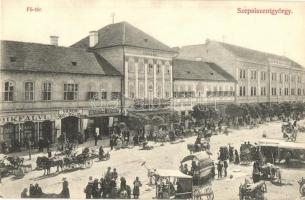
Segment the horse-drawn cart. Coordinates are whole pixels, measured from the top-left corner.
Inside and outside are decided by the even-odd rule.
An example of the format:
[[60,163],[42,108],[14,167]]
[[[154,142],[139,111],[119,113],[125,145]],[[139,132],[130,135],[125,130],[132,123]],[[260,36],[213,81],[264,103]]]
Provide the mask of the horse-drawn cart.
[[192,176],[184,174],[178,170],[160,169],[156,171],[156,175],[158,178],[156,186],[156,198],[159,199],[192,199],[190,198],[197,199],[203,199],[205,196],[207,200],[211,200],[214,198],[214,194],[211,185],[206,186],[202,185],[201,186],[197,185],[194,184]]
[[74,168],[80,167],[81,168],[89,168],[93,165],[93,161],[91,155],[90,151],[89,153],[89,148],[84,148],[86,149],[80,149],[74,152],[70,155],[63,158],[64,163],[64,167],[69,169]]
[[295,142],[297,137],[298,128],[294,126],[290,123],[284,123],[283,122],[282,127],[283,138],[287,140],[288,141],[290,141]]
[[260,182],[250,184],[250,183],[245,182],[245,183],[240,185],[239,190],[239,196],[240,200],[264,200],[264,193],[268,192],[267,191],[267,189],[266,185],[264,181],[258,181]]
[[26,173],[32,170],[32,168],[31,164],[26,165],[22,164],[24,163],[24,158],[21,158],[17,156],[7,156],[3,154],[0,154],[0,175],[3,177],[11,175],[15,175],[16,178],[21,178],[25,175],[23,174]]

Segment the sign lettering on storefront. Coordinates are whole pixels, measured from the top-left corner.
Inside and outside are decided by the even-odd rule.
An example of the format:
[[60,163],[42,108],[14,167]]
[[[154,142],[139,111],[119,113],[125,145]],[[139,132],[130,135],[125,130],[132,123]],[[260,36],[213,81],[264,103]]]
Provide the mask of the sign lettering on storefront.
[[22,115],[10,116],[6,116],[0,117],[0,123],[3,124],[11,122],[12,123],[17,122],[34,121],[38,121],[51,120],[55,119],[55,116],[51,114],[34,114],[30,115]]
[[116,114],[120,113],[120,109],[118,108],[98,108],[100,109],[90,110],[89,111],[89,116],[103,115],[106,114]]
[[70,116],[81,117],[82,114],[83,116],[83,110],[79,109],[62,109],[64,110],[60,110],[58,116],[59,120],[60,119]]

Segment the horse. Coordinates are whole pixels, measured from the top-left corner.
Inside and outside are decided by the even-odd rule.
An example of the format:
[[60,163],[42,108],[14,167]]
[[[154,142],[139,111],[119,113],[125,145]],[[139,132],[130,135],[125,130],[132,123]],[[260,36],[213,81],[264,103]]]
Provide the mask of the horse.
[[60,167],[62,171],[63,165],[63,161],[62,159],[50,158],[49,158],[45,156],[41,157],[37,157],[36,164],[37,164],[37,168],[39,169],[43,169],[44,171],[44,175],[47,174],[47,175],[50,174],[51,168],[52,167],[56,166],[57,167],[57,171],[56,172],[60,171],[59,170],[59,166]]

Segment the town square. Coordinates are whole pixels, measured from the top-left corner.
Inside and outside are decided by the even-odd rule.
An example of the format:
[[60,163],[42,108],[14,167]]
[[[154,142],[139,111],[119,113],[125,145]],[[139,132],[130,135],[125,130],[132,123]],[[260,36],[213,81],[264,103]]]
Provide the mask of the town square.
[[[34,198],[55,199],[171,199],[244,200],[305,200],[305,41],[299,36],[305,34],[305,27],[297,24],[304,15],[301,11],[305,3],[270,2],[266,4],[250,2],[232,2],[228,3],[201,1],[119,1],[110,2],[95,0],[91,4],[84,1],[71,2],[67,0],[60,5],[49,1],[30,4],[13,1],[3,1],[3,33],[1,40],[0,86],[1,90],[0,113],[0,197],[5,199]],[[38,19],[48,24],[35,23]],[[9,11],[16,7],[13,16]],[[259,32],[259,28],[265,29],[266,33]]]

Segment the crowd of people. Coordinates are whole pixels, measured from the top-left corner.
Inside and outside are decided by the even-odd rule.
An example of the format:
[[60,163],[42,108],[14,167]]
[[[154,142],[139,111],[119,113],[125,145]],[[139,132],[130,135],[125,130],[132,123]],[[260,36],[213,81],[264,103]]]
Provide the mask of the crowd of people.
[[[120,180],[116,168],[111,169],[109,166],[104,176],[101,179],[95,178],[94,181],[92,176],[89,177],[89,179],[88,183],[84,189],[84,191],[86,199],[101,199],[99,198],[108,199],[106,198],[112,199],[121,198],[125,199],[129,199],[133,196],[134,199],[138,199],[140,195],[140,188],[142,184],[138,177],[136,177],[133,183],[133,189],[132,191],[129,185],[128,185],[126,180],[124,177],[120,177]],[[118,182],[120,183],[118,186]]]

